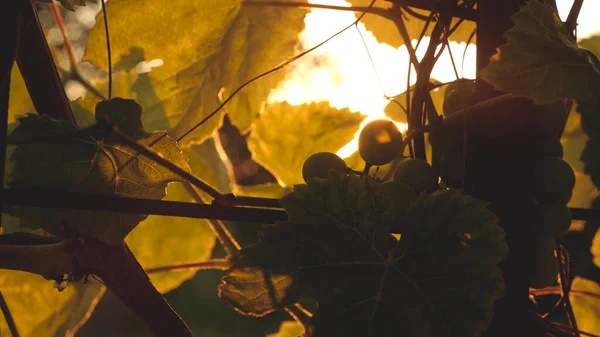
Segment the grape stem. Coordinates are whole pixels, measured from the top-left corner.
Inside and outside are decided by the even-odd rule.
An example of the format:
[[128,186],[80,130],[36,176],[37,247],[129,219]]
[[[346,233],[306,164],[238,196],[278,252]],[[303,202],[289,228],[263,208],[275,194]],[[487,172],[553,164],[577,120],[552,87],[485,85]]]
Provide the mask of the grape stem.
[[150,274],[155,273],[175,271],[190,270],[228,270],[231,266],[230,260],[226,259],[210,259],[212,260],[198,262],[184,263],[167,265],[150,268],[146,269],[146,273]]

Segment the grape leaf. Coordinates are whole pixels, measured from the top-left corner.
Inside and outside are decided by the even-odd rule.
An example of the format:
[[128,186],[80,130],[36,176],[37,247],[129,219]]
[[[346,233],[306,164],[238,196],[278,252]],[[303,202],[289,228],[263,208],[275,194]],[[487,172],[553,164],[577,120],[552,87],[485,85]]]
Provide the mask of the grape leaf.
[[573,281],[572,285],[572,289],[569,296],[579,330],[596,335],[600,334],[600,322],[598,318],[600,314],[600,301],[597,296],[591,296],[582,292],[588,292],[596,295],[600,294],[600,285],[591,280],[576,276]]
[[282,186],[275,182],[276,183],[270,183],[258,185],[234,185],[232,193],[238,196],[247,196],[269,198],[275,198],[279,199],[290,192],[287,188],[282,187]]
[[304,329],[302,325],[294,321],[284,321],[281,325],[279,331],[275,333],[267,335],[266,337],[296,337],[301,336],[304,331]]
[[25,115],[27,113],[36,112],[26,87],[25,82],[15,62],[11,71],[11,77],[9,97],[8,123],[14,123],[17,116]]
[[[221,88],[225,88],[225,97],[244,82],[264,71],[268,70],[290,57],[298,40],[297,36],[304,27],[303,19],[306,13],[304,9],[261,6],[240,6],[240,0],[219,1],[215,0],[197,2],[180,0],[169,2],[169,10],[156,10],[163,5],[157,0],[138,2],[115,0],[107,3],[111,34],[120,37],[111,42],[112,53],[121,56],[131,55],[133,49],[147,61],[157,59],[163,60],[164,64],[146,74],[150,85],[138,86],[138,95],[152,89],[157,99],[141,103],[155,124],[152,128],[168,129],[173,128],[170,134],[178,138],[214,110],[220,103],[218,95]],[[283,79],[285,73],[279,72],[249,85],[227,105],[233,123],[243,131],[247,129],[271,90]],[[85,59],[99,66],[105,67],[106,57],[104,29],[98,24],[90,33]],[[187,137],[185,141],[201,142],[212,134],[215,128],[220,125],[222,112],[218,114]],[[98,22],[104,19],[99,13]]]
[[499,51],[491,58],[491,62],[480,72],[482,78],[499,90],[530,98],[538,104],[551,103],[565,98],[582,99],[589,99],[595,97],[600,90],[600,69],[594,65],[589,52],[579,47],[576,42],[570,36],[555,10],[549,5],[534,1],[529,1],[517,13],[512,16],[515,25],[505,33],[507,43],[499,47]]
[[[58,0],[62,6],[69,10],[74,11],[75,11],[75,7],[73,6],[85,6],[87,1],[88,2],[97,3],[97,0]],[[38,0],[39,2],[46,3],[50,3],[53,1],[51,0]]]
[[[127,236],[126,241],[141,265],[146,269],[160,266],[201,261],[210,258],[215,239],[207,220],[177,217],[151,215],[143,221]],[[229,183],[226,167],[220,159],[213,140],[209,139],[200,145],[194,145],[184,150],[184,154],[190,158],[189,164],[194,174],[224,193],[229,192]],[[185,270],[150,274],[150,278],[159,291],[165,293],[175,288],[196,274],[196,270]],[[173,183],[168,186],[166,200],[193,202],[182,184],[178,183]]]
[[[243,249],[233,268],[221,281],[219,295],[244,314],[261,316],[291,304],[310,299],[318,300],[319,308],[307,323],[305,336],[479,336],[491,320],[494,301],[503,295],[503,280],[497,264],[507,256],[507,246],[496,218],[481,201],[452,190],[446,190],[421,195],[405,218],[397,218],[389,201],[379,190],[378,184],[353,176],[337,175],[332,171],[328,180],[310,179],[307,185],[296,185],[295,191],[282,199],[282,204],[288,213],[290,220],[265,227],[258,244]],[[400,221],[406,221],[400,242],[389,234],[389,227]]]
[[[367,13],[360,22],[365,23],[365,28],[373,33],[376,39],[381,43],[385,43],[395,48],[401,47],[404,43],[393,21],[389,19],[370,13]],[[457,29],[450,35],[449,40],[459,42],[466,42],[471,34],[475,29],[475,22],[463,21]],[[411,39],[418,39],[425,25],[425,21],[407,14],[404,21],[409,35]],[[389,10],[392,6],[392,2],[386,1],[377,1],[373,7],[383,8]],[[348,0],[354,6],[369,6],[372,0]],[[425,10],[410,8],[415,12],[424,17],[428,17],[430,12]],[[426,31],[424,36],[430,36],[436,22],[431,22]],[[457,24],[459,19],[453,17],[450,28]],[[363,12],[356,12],[356,17],[360,16]],[[471,42],[474,43],[476,39],[474,37]]]
[[347,109],[336,109],[329,106],[326,102],[306,104],[298,106],[292,106],[285,102],[271,104],[266,108],[252,126],[248,144],[254,160],[273,173],[281,185],[285,187],[303,182],[301,171],[304,161],[313,153],[324,151],[335,152],[350,141],[354,136],[365,117],[357,113],[352,113]]
[[[88,284],[70,283],[64,291],[60,292],[53,288],[54,281],[47,280],[38,275],[23,272],[7,270],[0,270],[0,288],[14,319],[21,336],[26,337],[53,336],[57,337],[72,336],[86,322],[105,290],[104,286],[91,278]],[[10,336],[10,332],[3,320],[0,326],[0,336]]]
[[[76,129],[67,122],[54,120],[49,117],[31,114],[19,119],[19,125],[11,134],[9,140],[18,144],[11,157],[14,167],[10,176],[9,187],[41,187],[61,189],[78,192],[155,199],[163,199],[168,182],[181,181],[181,178],[124,144],[114,135],[103,136],[79,135],[75,134]],[[56,235],[63,223],[83,233],[112,244],[120,242],[147,215],[71,210],[35,209],[24,207],[11,208],[13,213],[21,218],[21,225],[33,228],[42,228]],[[108,119],[119,126],[120,130],[140,143],[149,146],[181,167],[189,169],[186,159],[174,140],[168,137],[165,132],[146,133],[141,126],[141,107],[131,100],[117,99],[101,103],[96,108],[96,119],[100,121]],[[51,137],[63,137],[63,139],[51,141],[39,139],[40,135]]]

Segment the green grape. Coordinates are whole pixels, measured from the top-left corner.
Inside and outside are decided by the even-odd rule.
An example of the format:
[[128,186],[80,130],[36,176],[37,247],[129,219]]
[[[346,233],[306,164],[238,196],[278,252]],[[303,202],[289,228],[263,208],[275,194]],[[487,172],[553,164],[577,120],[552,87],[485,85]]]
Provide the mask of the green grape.
[[532,259],[532,264],[530,267],[530,287],[538,289],[552,285],[557,279],[559,271],[557,259],[555,253],[555,242],[553,238],[541,237],[534,240],[533,251],[531,255]]
[[402,147],[402,135],[398,128],[392,121],[384,119],[376,120],[369,123],[364,127],[359,136],[359,153],[365,162],[370,165],[379,166],[387,164],[399,155]]
[[462,90],[470,93],[474,93],[476,88],[475,80],[467,79],[463,78],[453,82],[449,83],[446,87],[444,91],[444,97],[446,98],[449,94],[450,93],[455,90]]
[[460,110],[465,107],[472,105],[476,103],[475,96],[475,84],[473,80],[462,79],[448,85],[444,91],[443,112],[444,116],[448,117],[450,115]]
[[394,174],[394,181],[400,182],[406,184],[418,193],[425,191],[429,193],[439,189],[438,180],[439,182],[439,177],[433,168],[425,161],[421,159],[408,159],[399,164]]
[[560,203],[567,204],[571,197],[573,189],[575,185],[575,173],[569,164],[559,157],[553,157],[549,156],[541,159],[537,162],[534,168],[534,187],[535,199],[540,203]]
[[342,158],[333,153],[329,152],[320,152],[310,155],[306,160],[303,165],[302,172],[303,178],[306,182],[310,178],[317,178],[328,179],[329,171],[332,170],[345,171],[347,168],[346,164]]
[[536,221],[535,228],[536,234],[549,237],[560,238],[567,232],[571,224],[572,218],[570,210],[565,204],[556,203],[554,204],[542,204],[537,206],[536,211]]

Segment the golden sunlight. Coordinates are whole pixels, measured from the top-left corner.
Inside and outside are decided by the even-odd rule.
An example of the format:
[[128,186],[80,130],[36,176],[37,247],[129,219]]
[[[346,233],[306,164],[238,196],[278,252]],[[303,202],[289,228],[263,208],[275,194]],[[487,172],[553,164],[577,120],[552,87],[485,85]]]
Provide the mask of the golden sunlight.
[[[404,46],[397,49],[383,43],[378,43],[372,33],[366,30],[363,24],[359,23],[360,35],[356,28],[351,28],[330,41],[321,47],[290,65],[285,81],[276,89],[271,92],[269,102],[286,101],[293,105],[297,105],[315,101],[329,101],[331,106],[338,108],[348,108],[352,111],[359,112],[367,116],[362,126],[374,119],[385,118],[384,109],[389,102],[386,98],[400,94],[406,90],[408,71],[408,52]],[[306,27],[300,36],[300,45],[306,49],[324,40],[355,20],[354,14],[350,12],[321,9],[313,9],[305,18]],[[468,78],[475,78],[475,50],[473,45],[466,48],[465,67],[463,71],[460,64],[465,48],[465,44],[451,43],[452,54],[456,61],[459,75]],[[443,82],[452,81],[456,78],[449,55],[446,51],[434,69],[431,77]],[[358,146],[358,132],[351,142],[338,151],[339,156],[348,157],[356,151]],[[322,0],[309,2],[341,6],[351,6],[343,0]],[[424,55],[428,41],[425,37],[416,53],[420,58]],[[411,75],[411,84],[415,84],[416,76],[413,68]],[[406,130],[406,124],[396,123],[402,132]],[[361,34],[365,41],[363,45]]]
[[[378,43],[372,33],[366,30],[363,24],[359,23],[360,34],[354,27],[344,32],[316,50],[291,64],[288,69],[285,81],[272,91],[269,97],[269,102],[284,101],[294,105],[317,101],[328,101],[334,108],[347,108],[367,116],[362,126],[374,119],[386,118],[383,110],[389,101],[386,97],[394,96],[405,91],[407,87],[408,65],[408,52],[404,46],[397,49],[383,43]],[[305,19],[306,27],[300,35],[300,49],[304,50],[318,44],[354,21],[356,16],[351,12],[322,9],[312,9]],[[450,47],[457,67],[458,75],[465,78],[475,78],[476,46],[451,42]],[[442,82],[448,82],[456,79],[456,74],[452,65],[450,56],[447,50],[441,56],[432,73],[432,78]],[[586,20],[584,16],[596,12],[591,8],[583,8],[580,19],[579,38],[586,37],[600,30],[599,26],[592,20]],[[344,159],[358,150],[358,132],[354,139],[337,152]],[[313,3],[341,6],[351,6],[348,2],[341,0],[308,0]],[[561,16],[565,19],[572,2],[568,0],[558,0]],[[419,58],[423,56],[429,39],[424,38],[417,52]],[[411,85],[415,83],[416,75],[413,69],[411,75]],[[407,124],[397,124],[403,133],[407,128]],[[594,2],[586,1],[586,5],[591,7]],[[460,66],[464,54],[464,69]],[[361,39],[361,33],[365,43]]]

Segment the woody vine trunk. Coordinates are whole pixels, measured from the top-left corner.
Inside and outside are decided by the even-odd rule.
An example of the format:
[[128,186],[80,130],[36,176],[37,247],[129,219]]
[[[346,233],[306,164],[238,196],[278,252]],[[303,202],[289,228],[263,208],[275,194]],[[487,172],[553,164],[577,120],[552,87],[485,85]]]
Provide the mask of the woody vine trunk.
[[[500,264],[506,285],[504,297],[496,302],[492,324],[486,333],[485,337],[508,336],[539,336],[528,324],[527,318],[530,259],[533,239],[533,187],[532,174],[539,149],[551,140],[559,140],[563,125],[559,129],[543,133],[536,127],[536,115],[533,101],[526,99],[514,99],[493,106],[483,111],[467,114],[466,121],[467,143],[465,189],[470,194],[491,203],[490,207],[499,217],[507,235],[506,239],[509,247],[509,257]],[[524,0],[478,1],[477,16],[477,68],[478,72],[489,63],[489,58],[496,53],[496,48],[505,42],[503,35],[505,31],[512,27],[511,15],[528,1]],[[487,83],[478,79],[476,85],[477,99],[481,101],[503,94],[496,91]]]

